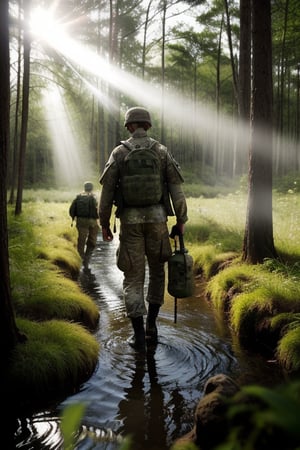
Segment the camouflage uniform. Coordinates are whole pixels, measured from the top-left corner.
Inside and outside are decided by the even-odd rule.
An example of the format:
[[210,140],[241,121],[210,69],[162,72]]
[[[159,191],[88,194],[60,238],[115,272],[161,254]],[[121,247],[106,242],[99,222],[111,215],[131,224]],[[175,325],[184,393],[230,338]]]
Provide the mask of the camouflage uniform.
[[[124,274],[123,291],[126,309],[128,318],[136,318],[147,313],[144,300],[144,290],[146,259],[149,267],[149,284],[146,296],[146,301],[153,304],[162,305],[164,301],[165,277],[164,265],[172,253],[167,225],[167,215],[175,215],[170,210],[171,204],[167,202],[170,194],[175,214],[178,222],[183,223],[187,222],[187,210],[186,201],[181,186],[183,180],[177,164],[165,147],[158,143],[157,148],[160,154],[164,181],[169,192],[164,195],[165,203],[144,207],[126,207],[117,210],[117,215],[120,219],[119,247],[117,253],[117,265]],[[109,228],[110,219],[116,191],[122,170],[124,158],[129,151],[124,145],[119,145],[113,150],[100,179],[102,187],[99,210],[100,223],[102,227]],[[138,128],[132,135],[129,141],[142,147],[149,139],[147,133],[143,128]]]
[[92,253],[96,246],[97,238],[99,227],[97,223],[97,219],[95,218],[77,217],[76,221],[76,225],[78,232],[77,248],[80,255],[83,261],[83,265],[87,267]]
[[99,231],[98,218],[99,220],[98,211],[98,206],[96,196],[92,192],[93,185],[89,182],[84,183],[85,191],[79,194],[81,196],[92,196],[95,200],[94,202],[90,202],[91,208],[90,206],[88,216],[80,216],[80,213],[77,212],[77,206],[78,196],[73,200],[71,204],[69,209],[69,213],[73,220],[76,216],[76,227],[78,232],[77,247],[78,252],[82,260],[84,268],[87,269],[89,264],[89,261],[93,251],[96,246],[98,231]]

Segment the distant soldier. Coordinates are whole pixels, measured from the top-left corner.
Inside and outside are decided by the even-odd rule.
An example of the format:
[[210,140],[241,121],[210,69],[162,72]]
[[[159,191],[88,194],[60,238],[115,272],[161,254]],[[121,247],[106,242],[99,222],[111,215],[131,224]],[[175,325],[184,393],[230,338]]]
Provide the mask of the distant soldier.
[[[123,291],[127,315],[131,320],[135,336],[128,343],[137,350],[143,350],[146,343],[157,343],[157,331],[156,320],[160,308],[164,301],[165,277],[164,265],[172,253],[167,225],[167,215],[174,215],[173,208],[177,219],[176,230],[183,235],[184,225],[187,220],[187,207],[185,197],[182,190],[183,179],[178,165],[166,148],[157,141],[147,136],[147,131],[152,126],[150,114],[144,107],[133,107],[126,112],[124,125],[132,135],[129,139],[120,143],[112,152],[100,180],[102,187],[99,209],[99,216],[104,241],[111,241],[113,237],[110,227],[110,219],[113,203],[117,206],[116,214],[120,219],[119,247],[117,253],[117,266],[124,274]],[[149,268],[149,284],[146,299],[148,306],[148,312],[145,306],[144,296],[145,268],[146,260]],[[143,317],[147,313],[145,333]]]
[[93,184],[90,182],[84,182],[84,191],[77,195],[75,199],[72,202],[69,209],[69,213],[73,221],[76,216],[76,225],[78,233],[77,249],[82,260],[84,270],[88,270],[90,258],[96,245],[98,231],[99,229],[98,218],[99,220],[98,211],[98,206],[96,197],[93,191]]

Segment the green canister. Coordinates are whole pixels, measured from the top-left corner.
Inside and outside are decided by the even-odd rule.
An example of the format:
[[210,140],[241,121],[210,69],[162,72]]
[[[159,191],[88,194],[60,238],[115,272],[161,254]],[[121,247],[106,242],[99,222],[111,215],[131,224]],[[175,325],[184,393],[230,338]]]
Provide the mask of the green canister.
[[176,250],[176,240],[175,243],[175,249],[168,261],[168,284],[167,288],[170,295],[176,298],[184,298],[192,296],[194,291],[193,261],[192,256],[188,254],[188,250],[184,247],[183,236],[179,235],[180,248]]

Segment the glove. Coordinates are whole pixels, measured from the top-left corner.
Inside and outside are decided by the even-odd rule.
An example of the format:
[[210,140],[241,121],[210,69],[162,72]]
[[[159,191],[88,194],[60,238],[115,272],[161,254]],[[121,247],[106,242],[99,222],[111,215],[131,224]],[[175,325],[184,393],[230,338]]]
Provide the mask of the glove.
[[102,236],[104,241],[112,241],[113,239],[113,235],[109,227],[108,228],[102,227]]
[[184,224],[182,223],[178,223],[177,221],[176,225],[173,226],[171,230],[171,232],[169,236],[170,238],[175,239],[175,236],[182,236],[184,233]]
[[185,227],[184,223],[176,223],[176,227],[178,228],[179,232],[179,234],[183,235],[184,233]]

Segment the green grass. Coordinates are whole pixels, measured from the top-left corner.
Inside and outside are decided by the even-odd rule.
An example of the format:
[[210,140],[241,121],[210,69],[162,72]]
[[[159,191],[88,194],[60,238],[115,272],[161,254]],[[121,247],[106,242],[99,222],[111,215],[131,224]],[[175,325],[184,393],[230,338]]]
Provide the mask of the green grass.
[[95,368],[98,359],[99,345],[92,335],[82,326],[62,320],[51,320],[39,322],[18,318],[17,323],[18,328],[27,336],[27,340],[23,343],[16,346],[11,356],[10,385],[13,391],[9,394],[19,402],[21,398],[23,402],[22,407],[44,402],[47,398],[53,400],[66,395],[66,392],[72,393],[86,378],[86,374],[91,374]]
[[10,270],[12,299],[19,331],[27,337],[26,341],[18,344],[11,358],[10,379],[15,381],[10,385],[18,387],[13,394],[17,393],[15,402],[21,407],[35,408],[41,400],[46,404],[59,396],[72,392],[90,377],[98,361],[99,344],[92,333],[98,325],[99,317],[98,307],[90,297],[81,290],[77,282],[81,261],[76,249],[77,233],[76,228],[71,226],[71,222],[68,216],[68,203],[51,203],[39,201],[24,203],[22,215],[15,217],[12,206],[8,210]]
[[278,315],[285,313],[297,314],[300,310],[300,195],[294,191],[286,194],[273,193],[273,209],[274,243],[280,257],[276,260],[268,259],[263,264],[254,266],[241,263],[241,259],[247,199],[245,194],[238,194],[210,199],[188,199],[189,213],[189,221],[186,225],[185,235],[186,245],[194,259],[195,272],[203,274],[207,281],[206,292],[207,297],[213,305],[216,312],[228,321],[230,327],[242,342],[254,342],[258,344],[269,332],[271,344],[275,346],[274,351],[279,364],[290,372],[298,372],[300,368],[294,336],[298,334],[284,327],[275,329],[273,319]]

